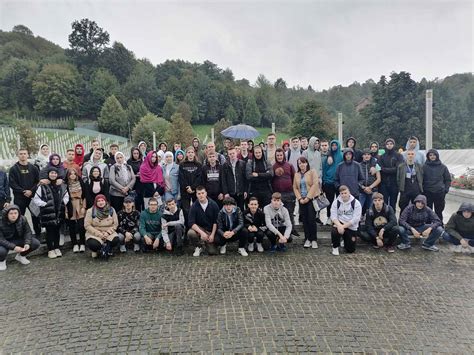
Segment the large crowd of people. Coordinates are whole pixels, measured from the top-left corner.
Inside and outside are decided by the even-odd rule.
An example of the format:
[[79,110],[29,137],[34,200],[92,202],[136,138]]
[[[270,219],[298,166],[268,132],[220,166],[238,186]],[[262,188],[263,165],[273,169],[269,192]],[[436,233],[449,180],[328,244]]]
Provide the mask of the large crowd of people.
[[[435,149],[428,150],[426,156],[420,152],[418,139],[410,136],[403,154],[399,152],[393,139],[387,138],[382,149],[374,141],[365,149],[359,149],[355,137],[347,138],[344,149],[338,140],[321,140],[315,137],[294,137],[278,146],[276,134],[270,132],[263,143],[256,144],[251,140],[224,140],[224,150],[217,151],[214,141],[202,146],[197,137],[189,145],[160,143],[157,150],[149,150],[145,142],[141,142],[126,155],[113,143],[107,153],[97,140],[93,140],[89,151],[80,143],[68,150],[64,158],[50,150],[48,144],[42,144],[37,155],[31,161],[27,150],[18,150],[18,162],[6,173],[0,171],[0,205],[2,212],[0,223],[0,270],[5,270],[7,253],[11,250],[17,253],[15,259],[22,264],[28,264],[27,255],[39,247],[41,233],[44,229],[49,259],[60,257],[64,233],[68,229],[74,253],[82,253],[89,249],[92,256],[106,259],[116,251],[147,252],[161,250],[182,254],[187,243],[193,246],[193,256],[197,257],[206,252],[210,254],[225,254],[229,243],[237,243],[239,255],[246,256],[251,252],[264,252],[264,238],[268,239],[269,253],[286,251],[287,245],[300,235],[294,226],[301,223],[304,231],[303,248],[318,249],[318,224],[331,225],[331,253],[338,256],[341,247],[348,253],[355,252],[358,238],[390,253],[411,248],[412,238],[421,238],[423,250],[437,251],[436,242],[440,237],[453,244],[454,252],[474,252],[474,204],[464,202],[445,226],[443,219],[445,199],[452,177]],[[24,213],[28,208],[31,213],[32,231]],[[400,216],[397,221],[397,200]]]

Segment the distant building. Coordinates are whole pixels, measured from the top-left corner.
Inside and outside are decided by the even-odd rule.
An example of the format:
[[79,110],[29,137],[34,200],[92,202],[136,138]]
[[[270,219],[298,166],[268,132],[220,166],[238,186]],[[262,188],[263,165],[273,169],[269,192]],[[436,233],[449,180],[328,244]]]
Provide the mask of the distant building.
[[358,112],[358,113],[366,107],[372,103],[372,99],[367,97],[365,97],[359,101],[356,105],[356,112]]

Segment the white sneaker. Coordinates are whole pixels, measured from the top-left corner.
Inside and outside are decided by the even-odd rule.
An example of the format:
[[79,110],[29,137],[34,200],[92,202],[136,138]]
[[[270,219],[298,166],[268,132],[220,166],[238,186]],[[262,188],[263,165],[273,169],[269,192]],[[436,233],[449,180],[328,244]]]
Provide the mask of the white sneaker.
[[248,252],[253,252],[254,250],[254,243],[249,243],[248,248]]
[[53,258],[57,258],[57,256],[54,250],[50,250],[49,252],[48,250],[48,258],[55,259]]
[[30,262],[26,257],[21,255],[22,254],[18,254],[15,256],[15,260],[16,260],[22,264],[22,265],[26,265],[30,264]]
[[264,252],[264,249],[261,243],[256,243],[257,247],[257,251],[260,253]]
[[246,250],[244,249],[246,248],[238,248],[238,252],[240,255],[245,257],[249,255],[248,254]]
[[2,261],[0,261],[0,271],[5,271],[7,268],[6,264],[6,260]]
[[339,256],[339,248],[332,248],[332,255]]
[[74,245],[73,248],[73,253],[78,253],[79,251],[79,245]]
[[57,257],[62,257],[62,253],[61,253],[60,249],[55,249],[54,251]]
[[85,252],[85,245],[80,245],[79,250],[80,254],[81,253]]
[[318,249],[318,245],[317,241],[312,241],[311,243],[311,247],[314,249]]
[[124,245],[120,245],[120,252],[122,253],[126,253],[127,251],[126,246]]
[[194,252],[193,255],[195,257],[199,257],[202,251],[202,248],[200,247],[196,247]]
[[65,242],[65,238],[64,234],[60,234],[59,244],[60,246],[64,246]]
[[304,248],[308,248],[311,247],[311,241],[310,240],[306,240],[304,244]]
[[456,253],[462,253],[463,250],[462,245],[455,245],[453,246],[452,246],[451,250]]
[[462,247],[462,253],[469,254],[470,254],[474,252],[474,248],[470,246],[469,246],[465,248]]
[[226,245],[224,245],[220,247],[220,254],[222,255],[226,254]]
[[139,252],[140,250],[140,245],[136,243],[134,243],[134,247],[133,251],[135,252]]
[[91,252],[91,257],[93,258],[97,258],[98,257],[98,253],[96,252]]

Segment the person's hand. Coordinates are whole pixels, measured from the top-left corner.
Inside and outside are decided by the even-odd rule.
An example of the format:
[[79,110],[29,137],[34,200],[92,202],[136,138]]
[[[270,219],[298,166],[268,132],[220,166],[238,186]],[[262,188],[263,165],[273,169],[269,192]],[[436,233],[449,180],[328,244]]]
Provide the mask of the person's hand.
[[337,229],[338,233],[342,235],[343,233],[344,235],[345,229],[341,226],[337,226]]
[[144,236],[144,240],[146,245],[152,245],[153,241],[149,236]]
[[258,173],[254,172],[252,174],[253,177],[258,177]]
[[225,194],[224,197],[224,198],[228,198],[231,196],[229,194]]
[[23,252],[24,250],[25,252],[29,250],[30,249],[30,245],[29,244],[25,244],[23,248]]
[[247,192],[244,192],[244,199],[247,199],[248,195]]
[[62,179],[57,179],[57,180],[56,184],[59,185],[61,185],[62,184],[64,180]]
[[166,244],[166,250],[171,251],[172,250],[172,246],[170,242],[169,242],[167,243]]
[[378,170],[374,167],[371,167],[370,170],[369,169],[371,175],[375,175],[377,171]]
[[156,238],[154,242],[153,243],[153,249],[156,250],[159,246],[159,242],[160,242],[159,238]]
[[421,236],[421,235],[416,229],[412,228],[411,231],[412,233],[415,238],[420,238]]
[[107,235],[106,234],[102,234],[100,238],[102,239],[100,240],[106,241],[107,239]]
[[38,182],[42,185],[46,185],[50,183],[49,179],[42,179]]
[[372,189],[369,187],[364,187],[364,192],[367,194],[372,194]]
[[228,231],[224,232],[224,237],[227,239],[231,238],[234,234],[234,232],[232,231]]
[[14,249],[15,252],[20,253],[24,252],[25,251],[23,247],[18,246],[17,245]]
[[202,231],[199,233],[200,235],[201,240],[206,241],[207,241],[209,236],[208,235],[208,234]]
[[190,186],[187,186],[186,189],[187,193],[191,194],[193,191]]
[[164,223],[163,222],[162,227],[168,227],[168,222]]
[[469,245],[469,244],[467,240],[463,238],[463,239],[460,240],[460,242],[463,248],[467,248]]
[[32,196],[32,191],[30,190],[24,190],[23,194],[24,194],[25,197],[29,197],[28,198]]
[[332,165],[333,163],[333,159],[330,155],[327,159],[327,163],[328,165]]
[[287,243],[287,238],[283,235],[280,234],[278,242],[281,243]]
[[251,232],[256,232],[257,231],[257,227],[253,225],[249,226],[248,230]]
[[9,202],[5,202],[3,206],[4,209],[8,207],[9,206]]
[[424,237],[428,237],[430,234],[432,230],[431,226],[430,228],[428,228],[422,232],[422,234]]
[[129,242],[132,238],[132,234],[129,232],[125,232],[125,242]]
[[221,192],[218,196],[218,200],[223,200],[224,198],[224,196]]
[[81,214],[84,214],[86,211],[85,207],[82,207],[80,210]]
[[213,243],[214,241],[215,236],[214,234],[210,234],[208,237],[208,241],[209,243]]
[[282,176],[284,172],[284,169],[280,167],[278,167],[275,171],[275,175],[278,176]]
[[383,227],[379,232],[378,234],[379,238],[383,239],[385,229],[384,231]]

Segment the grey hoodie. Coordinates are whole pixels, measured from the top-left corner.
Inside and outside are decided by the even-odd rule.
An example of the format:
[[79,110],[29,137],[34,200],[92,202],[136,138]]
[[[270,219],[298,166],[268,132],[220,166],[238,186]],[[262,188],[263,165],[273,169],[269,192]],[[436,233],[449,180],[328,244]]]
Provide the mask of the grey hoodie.
[[321,153],[317,150],[314,149],[314,145],[318,138],[313,136],[309,139],[309,142],[308,149],[304,151],[302,155],[307,159],[309,163],[309,167],[317,172],[319,177],[321,177],[322,167]]
[[[425,156],[420,150],[420,145],[419,141],[417,137],[412,137],[410,138],[415,138],[417,142],[416,146],[414,150],[416,154],[415,157],[415,162],[421,165],[423,165],[424,164],[426,160]],[[409,148],[409,143],[410,139],[408,139],[405,147],[406,151],[401,154],[406,162],[407,158],[406,155]]]
[[292,225],[289,213],[287,209],[282,205],[279,209],[274,209],[271,204],[264,207],[265,221],[266,226],[272,233],[277,234],[278,232],[278,227],[285,226],[285,230],[284,235],[287,239],[290,235],[292,230]]

